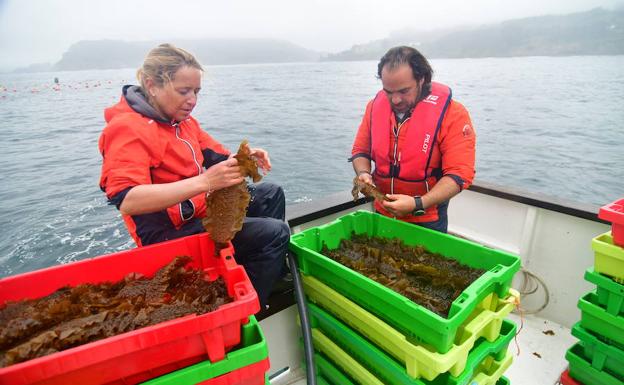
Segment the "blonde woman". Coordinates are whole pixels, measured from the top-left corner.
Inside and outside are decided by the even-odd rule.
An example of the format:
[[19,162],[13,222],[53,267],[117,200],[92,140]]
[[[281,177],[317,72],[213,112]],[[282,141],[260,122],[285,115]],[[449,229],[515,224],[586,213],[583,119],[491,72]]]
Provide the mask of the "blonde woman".
[[[203,69],[194,56],[184,50],[166,43],[151,50],[137,74],[140,85],[123,86],[120,102],[105,110],[106,125],[99,139],[99,147],[103,160],[100,185],[110,202],[120,210],[128,230],[139,247],[202,232],[201,217],[205,216],[205,195],[215,191],[239,183],[243,180],[236,159],[230,156],[230,152],[201,128],[191,114],[198,100]],[[282,187],[269,183],[261,183],[250,189],[252,200],[242,229],[233,240],[237,261],[244,266],[259,296],[261,304],[265,305],[272,286],[281,273],[289,237],[289,228],[285,222],[285,201]],[[251,151],[264,171],[271,171],[270,156],[265,150],[252,148]]]

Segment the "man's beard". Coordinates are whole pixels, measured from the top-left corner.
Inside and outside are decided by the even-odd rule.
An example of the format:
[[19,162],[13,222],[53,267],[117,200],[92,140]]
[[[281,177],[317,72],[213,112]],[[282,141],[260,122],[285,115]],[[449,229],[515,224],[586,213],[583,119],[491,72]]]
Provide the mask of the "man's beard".
[[408,113],[413,110],[414,106],[415,108],[416,103],[412,103],[414,104],[410,104],[407,108],[402,111],[397,110],[394,106],[391,105],[391,107],[394,113],[397,114],[403,114]]

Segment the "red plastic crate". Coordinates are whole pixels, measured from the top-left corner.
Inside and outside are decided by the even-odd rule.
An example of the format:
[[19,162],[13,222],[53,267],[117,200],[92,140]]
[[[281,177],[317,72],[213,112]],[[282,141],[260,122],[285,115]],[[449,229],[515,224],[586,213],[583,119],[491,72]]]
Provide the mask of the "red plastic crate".
[[200,315],[190,315],[122,334],[0,369],[0,384],[131,384],[143,381],[209,358],[212,362],[224,359],[225,353],[240,342],[241,325],[248,323],[248,316],[257,312],[260,308],[256,293],[243,267],[235,263],[232,246],[222,250],[219,256],[215,256],[214,242],[204,233],[158,244],[89,259],[14,276],[0,280],[0,306],[9,301],[43,297],[64,286],[74,286],[85,283],[98,283],[119,281],[132,272],[137,272],[149,277],[178,256],[186,255],[193,259],[188,266],[203,270],[210,281],[222,276],[226,284],[228,293],[234,300],[212,312]]
[[269,357],[265,359],[250,365],[241,368],[215,378],[201,382],[196,385],[265,385],[266,374],[270,367]]
[[567,368],[561,375],[560,380],[561,384],[564,385],[583,385],[583,384],[572,378],[569,374],[569,370]]
[[621,199],[607,205],[601,207],[599,211],[599,218],[608,221],[612,223],[612,235],[614,243],[619,246],[624,247],[624,198]]

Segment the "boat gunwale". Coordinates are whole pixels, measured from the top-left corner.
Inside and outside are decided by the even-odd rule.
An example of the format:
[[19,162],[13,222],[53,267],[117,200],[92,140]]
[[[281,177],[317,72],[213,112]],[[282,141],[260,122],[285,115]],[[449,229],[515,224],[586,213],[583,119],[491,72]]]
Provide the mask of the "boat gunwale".
[[[468,190],[478,193],[516,202],[600,223],[610,224],[610,222],[598,218],[599,205],[587,204],[559,198],[540,193],[534,193],[484,182],[471,185]],[[354,202],[349,192],[338,192],[317,200],[286,206],[286,218],[291,228],[338,212],[356,207],[372,201],[371,199],[361,198]]]

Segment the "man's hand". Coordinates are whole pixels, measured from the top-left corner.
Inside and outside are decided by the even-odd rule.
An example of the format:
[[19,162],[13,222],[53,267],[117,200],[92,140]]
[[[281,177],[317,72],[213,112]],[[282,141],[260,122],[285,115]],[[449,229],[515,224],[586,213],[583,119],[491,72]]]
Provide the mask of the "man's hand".
[[386,197],[390,200],[382,202],[382,204],[386,210],[396,217],[399,218],[403,217],[412,213],[415,208],[415,202],[413,197],[408,195],[396,194],[387,194]]
[[369,172],[360,172],[357,178],[358,178],[358,180],[367,184],[375,186],[374,185],[374,184],[372,176]]

